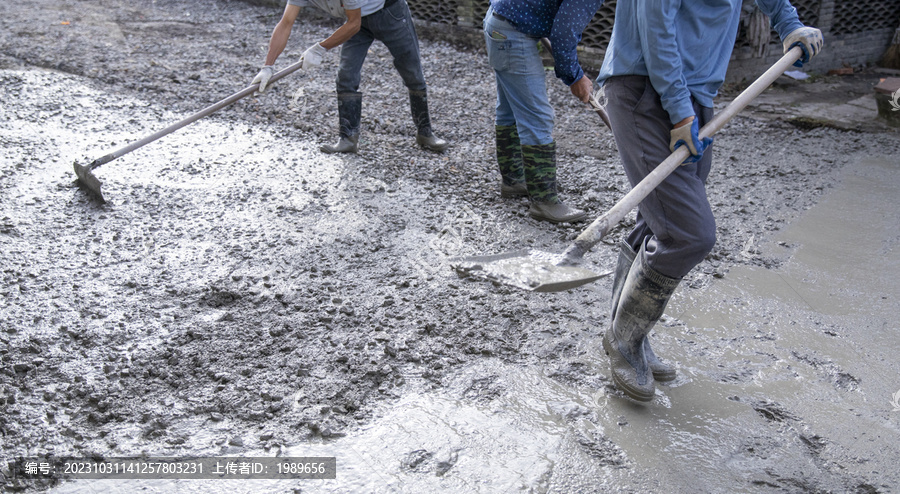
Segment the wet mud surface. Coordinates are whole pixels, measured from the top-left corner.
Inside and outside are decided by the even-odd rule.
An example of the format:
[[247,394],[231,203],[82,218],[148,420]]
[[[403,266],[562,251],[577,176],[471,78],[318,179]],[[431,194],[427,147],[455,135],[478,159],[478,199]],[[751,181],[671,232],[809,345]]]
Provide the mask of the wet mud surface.
[[[224,455],[329,452],[349,462],[347,482],[323,485],[324,491],[440,492],[447,487],[477,491],[592,492],[598,485],[658,489],[721,491],[890,492],[897,484],[896,473],[858,465],[885,464],[871,448],[855,455],[834,447],[845,409],[821,420],[821,409],[790,404],[790,384],[808,378],[831,403],[846,404],[896,451],[898,426],[887,400],[900,384],[883,376],[881,394],[864,395],[874,369],[857,364],[862,355],[783,336],[796,322],[777,301],[741,305],[739,294],[704,305],[735,272],[780,272],[804,239],[777,237],[838,184],[845,169],[872,155],[895,167],[900,141],[895,133],[846,132],[826,127],[805,129],[770,118],[736,117],[716,138],[709,192],[718,222],[718,245],[680,286],[673,310],[657,330],[659,344],[680,366],[681,378],[649,407],[636,407],[614,392],[599,340],[608,322],[609,276],[568,293],[533,293],[458,278],[447,262],[450,257],[530,249],[561,252],[583,227],[542,224],[529,218],[525,201],[500,199],[493,155],[493,78],[483,53],[425,39],[421,43],[435,131],[453,144],[443,155],[417,149],[405,91],[383,46],[374,44],[364,68],[363,133],[359,156],[324,156],[317,147],[336,138],[335,53],[329,53],[322,66],[290,77],[269,90],[95,170],[109,202],[100,205],[74,184],[73,160],[84,164],[242,89],[254,77],[280,11],[237,1],[27,1],[0,4],[0,436],[0,459],[42,455]],[[566,200],[596,216],[608,210],[628,189],[610,133],[548,73],[557,126],[561,186]],[[298,21],[280,68],[335,28],[326,20]],[[400,447],[371,454],[392,469],[388,480],[371,474],[345,457],[389,438]],[[586,267],[605,273],[615,264],[614,243],[628,230],[633,214],[586,258]],[[814,310],[801,313],[816,335],[843,335],[855,346],[864,338]],[[896,322],[876,327],[882,363],[895,361]],[[514,469],[515,459],[476,467],[473,458],[504,458],[511,451],[533,462]],[[48,488],[9,482],[4,488],[28,492]],[[888,230],[897,226],[890,209],[879,214]],[[895,260],[896,237],[879,248]],[[274,493],[316,485],[266,486]],[[118,487],[83,485],[81,493]],[[718,311],[734,319],[709,321]],[[815,275],[798,280],[816,286]]]

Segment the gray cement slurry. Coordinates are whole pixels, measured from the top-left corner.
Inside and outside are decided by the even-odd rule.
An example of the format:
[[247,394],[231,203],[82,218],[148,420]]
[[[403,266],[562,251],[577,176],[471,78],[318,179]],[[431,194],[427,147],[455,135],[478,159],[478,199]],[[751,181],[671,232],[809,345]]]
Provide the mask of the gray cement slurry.
[[[657,353],[677,363],[679,376],[670,386],[660,386],[652,404],[641,406],[625,398],[599,376],[607,374],[607,362],[599,349],[600,337],[583,339],[575,344],[595,350],[566,366],[516,365],[490,358],[459,368],[437,390],[422,380],[414,365],[405,370],[408,390],[400,400],[381,406],[370,423],[344,437],[329,441],[290,445],[280,450],[283,456],[337,456],[338,480],[310,482],[252,481],[231,484],[219,481],[130,481],[128,488],[223,493],[236,488],[272,493],[300,485],[305,492],[510,492],[697,491],[762,492],[774,488],[833,491],[869,486],[880,491],[900,482],[893,465],[900,454],[900,411],[892,394],[900,392],[900,345],[895,318],[896,300],[900,293],[896,198],[900,189],[900,167],[890,158],[876,156],[849,163],[834,189],[783,231],[746,252],[771,252],[785,260],[779,268],[737,267],[702,290],[680,290],[654,334]],[[60,493],[102,488],[108,484],[80,482],[54,490]],[[859,249],[863,237],[870,249]]]
[[[330,452],[345,466],[337,482],[264,485],[204,482],[161,486],[160,490],[340,492],[388,484],[402,492],[495,491],[512,485],[535,491],[595,492],[608,486],[641,491],[889,491],[897,413],[892,409],[895,343],[890,319],[874,319],[895,264],[878,271],[843,259],[891,259],[894,240],[866,242],[856,254],[817,252],[812,246],[838,244],[840,234],[810,243],[794,227],[815,214],[867,158],[900,156],[897,134],[790,125],[777,119],[804,112],[811,93],[773,104],[775,121],[741,114],[716,136],[708,193],[716,215],[718,241],[712,253],[689,275],[652,339],[661,356],[677,363],[680,377],[645,407],[626,401],[611,386],[599,339],[608,324],[610,277],[563,293],[533,293],[457,278],[447,257],[531,249],[562,253],[583,226],[551,225],[528,218],[526,201],[501,201],[492,140],[495,85],[483,53],[420,40],[436,131],[453,143],[443,155],[417,148],[405,93],[383,45],[374,44],[365,69],[364,132],[360,155],[335,157],[318,153],[318,146],[336,137],[335,58],[97,170],[110,204],[96,206],[74,184],[73,160],[92,160],[178,120],[245,86],[256,72],[279,11],[242,2],[159,2],[23,0],[0,5],[0,117],[0,457],[52,453],[72,455],[235,455]],[[611,135],[548,71],[548,91],[555,108],[560,180],[566,200],[596,216],[606,211],[629,190]],[[855,236],[870,239],[870,226],[890,236],[898,222],[860,187],[831,206],[862,203],[876,214],[852,214]],[[628,232],[632,216],[585,256],[585,266],[604,273],[616,263],[615,242]],[[334,27],[313,20],[296,25],[284,60],[294,59]],[[824,278],[836,264],[847,268],[840,288]],[[95,493],[102,485],[77,483],[58,487]],[[890,182],[887,174],[874,176],[875,186]],[[814,225],[809,238],[832,230]]]

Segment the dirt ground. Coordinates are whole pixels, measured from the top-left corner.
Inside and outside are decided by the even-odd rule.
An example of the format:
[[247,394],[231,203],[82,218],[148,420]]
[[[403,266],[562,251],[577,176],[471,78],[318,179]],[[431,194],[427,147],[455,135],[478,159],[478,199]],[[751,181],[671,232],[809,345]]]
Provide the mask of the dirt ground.
[[[439,155],[416,148],[406,93],[383,45],[374,44],[364,69],[363,131],[359,155],[334,157],[318,153],[318,145],[336,138],[334,78],[339,54],[330,52],[322,65],[97,170],[109,203],[99,205],[74,184],[71,162],[86,163],[243,88],[257,72],[279,10],[236,1],[27,0],[0,4],[0,295],[0,459],[40,455],[161,456],[238,454],[345,437],[373,419],[373,409],[407,398],[411,389],[448,387],[461,370],[488,360],[523,368],[538,365],[559,381],[613,391],[601,350],[579,342],[601,334],[608,323],[609,278],[586,290],[537,295],[456,278],[447,257],[534,248],[559,252],[583,226],[551,225],[529,219],[525,201],[500,199],[493,155],[493,78],[482,51],[424,38],[421,45],[435,131],[453,146]],[[759,250],[758,243],[785,228],[833,186],[845,165],[869,153],[900,157],[900,138],[892,131],[855,132],[831,128],[821,121],[796,125],[781,119],[739,115],[717,137],[709,191],[718,221],[718,245],[679,288],[685,299],[741,265],[776,270],[785,259]],[[548,73],[551,96],[556,111],[561,185],[566,200],[599,216],[629,190],[610,133]],[[802,479],[775,476],[741,487],[791,491],[891,491],[880,478],[835,473],[841,465],[811,465],[830,474]],[[279,67],[284,67],[336,26],[328,20],[299,20]],[[608,271],[615,262],[614,244],[627,230],[632,216],[589,255],[588,265]],[[581,442],[606,464],[629,468],[609,438],[595,435]],[[460,399],[487,400],[500,390],[489,382],[467,388]],[[776,403],[756,400],[753,410],[781,422],[786,414]],[[7,482],[8,491],[28,491],[49,488]]]

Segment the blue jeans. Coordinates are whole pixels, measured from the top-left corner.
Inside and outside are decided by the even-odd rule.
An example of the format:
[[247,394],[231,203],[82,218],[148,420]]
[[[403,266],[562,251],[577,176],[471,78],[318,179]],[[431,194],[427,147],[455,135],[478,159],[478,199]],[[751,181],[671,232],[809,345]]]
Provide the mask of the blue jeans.
[[543,62],[538,50],[539,39],[519,32],[509,23],[494,16],[493,9],[489,8],[483,23],[489,62],[495,73],[497,88],[496,125],[501,126],[516,125],[521,145],[539,145],[553,143],[554,112],[548,100]]
[[350,93],[360,95],[359,89],[362,67],[370,46],[374,40],[379,40],[387,47],[393,58],[393,63],[407,88],[412,91],[426,91],[426,84],[421,65],[418,40],[411,17],[409,8],[405,0],[397,0],[372,14],[362,17],[360,31],[342,45],[340,63],[337,78],[337,89],[338,95]]
[[[679,166],[639,204],[635,227],[626,240],[636,252],[646,242],[646,258],[650,267],[662,274],[674,278],[681,278],[705,258],[715,245],[716,237],[715,219],[707,197],[705,184],[711,168],[713,145],[709,145],[697,163]],[[658,94],[653,88],[647,76],[612,76],[604,82],[603,89],[614,136],[629,181],[633,187],[669,156],[670,131],[672,127],[668,113],[663,108]],[[693,102],[695,114],[701,127],[713,118],[713,110]]]

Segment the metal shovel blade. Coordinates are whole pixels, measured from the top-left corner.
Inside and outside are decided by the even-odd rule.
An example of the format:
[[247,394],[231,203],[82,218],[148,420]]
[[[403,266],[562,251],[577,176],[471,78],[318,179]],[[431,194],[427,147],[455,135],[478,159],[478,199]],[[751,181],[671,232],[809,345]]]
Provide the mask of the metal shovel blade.
[[584,268],[562,265],[563,256],[536,250],[523,250],[504,254],[451,258],[450,264],[460,276],[486,280],[499,284],[508,285],[535,292],[555,292],[568,290],[594,281],[610,274],[610,272],[600,274]]
[[[537,251],[522,251],[505,254],[452,259],[450,264],[460,275],[484,279],[533,291],[548,292],[567,290],[593,281],[610,273],[598,274],[586,269],[573,266],[616,225],[689,156],[686,146],[680,146],[637,184],[607,212],[593,221],[569,246],[563,254],[553,254]],[[800,46],[795,46],[753,83],[700,129],[700,138],[712,136],[803,55]]]
[[91,165],[79,165],[76,161],[74,164],[74,170],[78,178],[78,184],[86,188],[96,196],[101,202],[105,202],[101,190],[101,184],[98,178],[93,174]]

